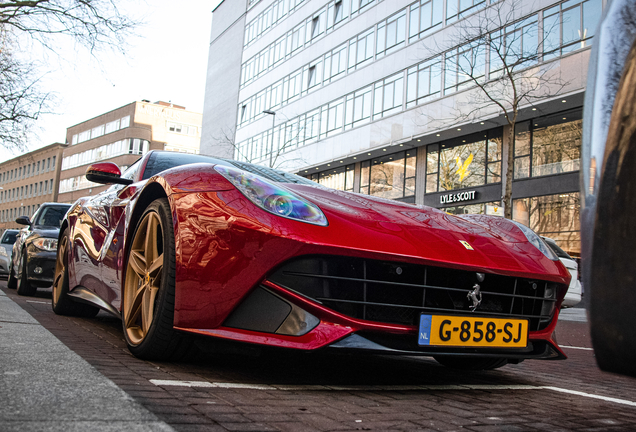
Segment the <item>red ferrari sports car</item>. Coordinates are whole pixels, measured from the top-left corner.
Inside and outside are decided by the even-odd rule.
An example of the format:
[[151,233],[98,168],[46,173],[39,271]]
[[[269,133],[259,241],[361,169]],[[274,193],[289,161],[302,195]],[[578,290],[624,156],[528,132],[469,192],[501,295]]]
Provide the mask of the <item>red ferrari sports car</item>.
[[100,195],[80,199],[70,208],[61,227],[52,302],[55,313],[92,317],[100,308],[121,318],[127,344],[134,355],[149,359],[170,359],[184,352],[195,334],[262,345],[306,350],[331,349],[432,356],[446,366],[469,369],[489,369],[527,359],[565,359],[553,336],[560,305],[571,276],[544,241],[527,227],[506,219],[481,215],[456,216],[431,208],[329,189],[298,176],[252,164],[195,155],[150,151],[122,174],[114,163],[96,163],[87,169],[88,180],[113,185]]

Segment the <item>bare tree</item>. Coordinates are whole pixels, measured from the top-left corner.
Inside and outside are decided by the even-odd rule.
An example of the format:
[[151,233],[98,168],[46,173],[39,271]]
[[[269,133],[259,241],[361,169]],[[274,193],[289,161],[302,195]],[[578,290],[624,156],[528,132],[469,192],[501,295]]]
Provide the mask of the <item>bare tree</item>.
[[22,45],[38,46],[55,53],[55,38],[68,37],[94,55],[101,50],[108,49],[124,52],[128,38],[138,23],[122,14],[117,7],[115,0],[0,0],[0,144],[8,150],[25,150],[27,132],[32,129],[39,116],[49,110],[52,102],[51,92],[43,91],[39,84],[41,78],[46,72],[37,58],[29,58],[25,53],[32,53],[36,50],[26,49]]
[[[294,125],[287,125],[284,127],[277,127],[268,134],[260,138],[255,147],[245,148],[235,142],[235,131],[230,128],[222,128],[215,140],[220,143],[226,145],[230,145],[234,150],[235,158],[250,163],[254,163],[264,165],[270,168],[279,169],[283,169],[284,165],[293,162],[299,161],[304,162],[301,158],[287,159],[282,156],[284,154],[297,146],[298,141],[304,132],[304,128]],[[274,143],[277,129],[283,136],[278,139],[280,146]]]
[[[456,124],[476,121],[486,114],[499,113],[509,127],[507,161],[507,169],[505,173],[505,189],[502,201],[506,218],[512,219],[512,182],[514,170],[515,127],[520,109],[531,104],[536,100],[544,99],[560,94],[567,84],[556,71],[552,70],[543,63],[543,52],[550,48],[541,45],[536,14],[532,18],[522,19],[523,2],[519,0],[498,2],[461,21],[454,26],[454,31],[444,44],[435,44],[433,54],[430,48],[426,48],[427,56],[445,54],[444,85],[447,91],[457,91],[469,87],[476,87],[477,91],[471,92],[468,100],[461,106],[456,107],[456,113],[446,122]],[[552,29],[543,29],[543,35],[559,31],[559,27]]]

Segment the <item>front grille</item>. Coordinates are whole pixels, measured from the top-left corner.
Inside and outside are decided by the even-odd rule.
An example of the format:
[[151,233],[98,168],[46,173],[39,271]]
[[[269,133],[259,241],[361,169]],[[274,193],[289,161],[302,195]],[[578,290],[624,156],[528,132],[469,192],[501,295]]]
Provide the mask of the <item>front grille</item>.
[[474,313],[468,310],[473,303],[467,296],[477,282],[476,272],[437,267],[357,258],[326,256],[312,256],[297,259],[287,262],[267,278],[272,282],[307,297],[349,317],[377,322],[407,325],[418,325],[420,313],[488,316],[493,318],[504,317],[524,318],[529,319],[531,330],[541,330],[548,325],[554,313],[558,284],[534,279],[519,278],[487,273],[483,282],[479,283],[483,301]]

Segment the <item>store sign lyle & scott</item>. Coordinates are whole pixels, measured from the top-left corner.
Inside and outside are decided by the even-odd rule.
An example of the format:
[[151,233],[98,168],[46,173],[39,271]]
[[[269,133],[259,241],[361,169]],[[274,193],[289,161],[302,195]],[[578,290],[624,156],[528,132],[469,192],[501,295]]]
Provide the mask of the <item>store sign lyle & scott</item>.
[[461,202],[468,201],[476,199],[476,191],[472,190],[473,191],[464,191],[462,192],[445,194],[440,196],[440,204],[444,204]]

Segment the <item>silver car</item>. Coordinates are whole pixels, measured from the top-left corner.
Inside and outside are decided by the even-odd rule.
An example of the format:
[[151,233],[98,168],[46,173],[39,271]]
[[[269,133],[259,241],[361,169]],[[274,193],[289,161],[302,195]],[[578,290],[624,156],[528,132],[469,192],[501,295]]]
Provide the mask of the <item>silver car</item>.
[[15,243],[19,231],[14,229],[5,230],[0,239],[0,275],[8,275],[9,271],[9,264],[11,256],[13,244]]

